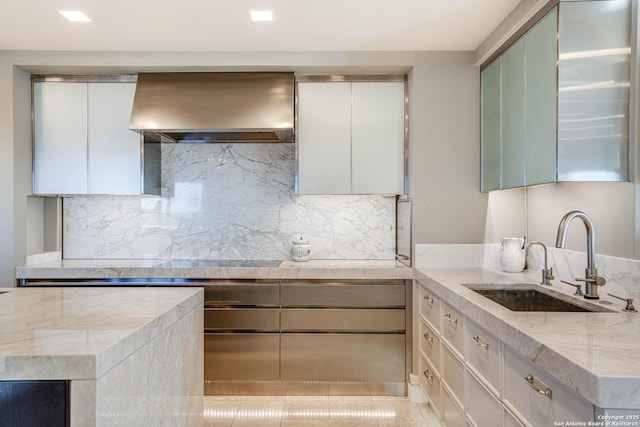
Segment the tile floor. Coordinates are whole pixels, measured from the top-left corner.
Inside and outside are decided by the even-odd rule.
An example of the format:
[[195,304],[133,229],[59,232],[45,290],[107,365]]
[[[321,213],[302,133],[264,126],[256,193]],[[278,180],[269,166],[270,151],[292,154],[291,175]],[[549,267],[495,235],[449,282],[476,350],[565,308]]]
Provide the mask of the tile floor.
[[288,427],[347,427],[440,427],[438,420],[427,404],[413,404],[405,397],[353,396],[204,396],[204,418],[203,427],[242,427],[246,426],[269,427],[273,426]]

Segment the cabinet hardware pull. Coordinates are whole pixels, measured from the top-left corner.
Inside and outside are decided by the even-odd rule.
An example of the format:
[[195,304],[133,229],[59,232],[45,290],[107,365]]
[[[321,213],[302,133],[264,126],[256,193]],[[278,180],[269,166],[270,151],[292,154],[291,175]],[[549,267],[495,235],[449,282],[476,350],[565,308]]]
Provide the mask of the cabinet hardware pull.
[[453,317],[450,313],[446,313],[448,314],[445,314],[445,318],[449,321],[457,325],[457,318]]
[[473,336],[472,338],[476,345],[485,349],[488,350],[489,346],[489,345],[490,344],[481,342],[480,337],[478,336]]
[[423,374],[427,379],[430,383],[433,383],[433,376],[430,372],[428,368],[427,370],[424,371]]
[[541,388],[535,384],[534,383],[534,379],[533,375],[529,374],[528,376],[524,377],[524,379],[531,388],[535,390],[538,394],[543,395],[549,398],[550,400],[552,397],[552,393],[551,389],[547,387],[543,384],[543,388]]
[[433,299],[426,295],[422,298],[429,304],[432,305],[434,301]]
[[433,337],[432,337],[427,333],[423,334],[424,338],[432,344],[433,342]]

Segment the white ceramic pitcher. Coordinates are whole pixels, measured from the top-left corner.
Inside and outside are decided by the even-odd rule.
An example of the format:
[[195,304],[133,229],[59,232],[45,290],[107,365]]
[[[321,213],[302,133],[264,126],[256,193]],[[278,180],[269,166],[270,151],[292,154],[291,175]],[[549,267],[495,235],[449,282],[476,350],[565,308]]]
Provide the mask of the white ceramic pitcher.
[[525,242],[525,237],[505,237],[500,240],[501,246],[499,251],[500,257],[500,264],[503,271],[508,272],[522,272],[524,269],[526,259]]

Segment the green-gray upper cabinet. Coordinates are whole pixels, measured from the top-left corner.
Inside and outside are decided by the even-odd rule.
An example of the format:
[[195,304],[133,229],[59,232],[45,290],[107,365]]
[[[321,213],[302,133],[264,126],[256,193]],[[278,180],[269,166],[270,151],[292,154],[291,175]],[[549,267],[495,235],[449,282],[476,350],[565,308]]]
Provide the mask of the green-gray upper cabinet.
[[501,149],[501,131],[500,126],[501,118],[500,85],[501,63],[501,58],[499,57],[481,72],[481,136],[482,141],[481,150],[481,187],[482,191],[488,191],[501,188],[501,157],[500,153]]
[[554,182],[556,178],[556,126],[557,60],[557,9],[553,9],[526,33],[525,38],[526,54],[524,70],[525,78],[524,93],[524,108],[526,112],[524,129],[525,139],[525,185],[531,185]]
[[525,97],[525,39],[522,38],[508,49],[502,56],[501,97],[501,120],[502,142],[501,156],[502,174],[502,188],[513,188],[525,185],[524,172],[525,146],[525,105],[523,101]]
[[[482,155],[481,190],[486,191],[561,181],[625,181],[629,179],[629,121],[631,0],[561,1],[541,19],[527,24],[528,30],[490,63],[482,67],[481,78]],[[499,162],[494,158],[499,147]]]
[[[481,71],[482,147],[482,191],[519,187],[555,181],[556,109],[556,41],[557,15],[555,7],[542,19],[485,68]],[[484,157],[490,152],[499,157],[491,163]]]

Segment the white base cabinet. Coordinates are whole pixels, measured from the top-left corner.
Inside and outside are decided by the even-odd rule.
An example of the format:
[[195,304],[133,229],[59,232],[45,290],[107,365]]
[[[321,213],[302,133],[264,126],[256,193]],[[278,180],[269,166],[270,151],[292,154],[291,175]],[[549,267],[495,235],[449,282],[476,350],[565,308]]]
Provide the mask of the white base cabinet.
[[504,391],[503,402],[527,424],[534,426],[554,425],[554,422],[574,421],[579,422],[594,421],[594,406],[589,402],[571,391],[548,374],[517,354],[507,346],[505,350],[504,379]]
[[464,315],[429,288],[427,283],[417,280],[414,294],[420,300],[415,303],[420,306],[418,334],[419,350],[420,383],[429,400],[431,406],[445,426],[502,427],[544,427],[553,426],[555,422],[573,421],[586,423],[595,419],[595,406],[526,359],[466,315]]

